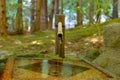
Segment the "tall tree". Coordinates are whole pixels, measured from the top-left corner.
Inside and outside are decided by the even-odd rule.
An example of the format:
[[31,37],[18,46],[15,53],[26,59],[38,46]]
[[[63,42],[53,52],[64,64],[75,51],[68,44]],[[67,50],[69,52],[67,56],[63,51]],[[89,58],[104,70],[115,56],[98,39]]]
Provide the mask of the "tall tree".
[[48,29],[48,13],[47,0],[42,0],[42,4],[41,11],[42,9],[41,14],[41,24],[42,22],[40,29],[41,27],[41,31],[44,31]]
[[102,6],[102,1],[98,0],[96,2],[96,22],[99,23],[100,23],[101,17],[101,12],[102,14],[101,10]]
[[52,0],[52,3],[50,15],[49,27],[50,31],[52,29],[53,21],[54,12],[55,0]]
[[59,0],[55,0],[55,14],[59,14]]
[[17,28],[16,32],[19,34],[23,34],[23,26],[22,13],[22,0],[18,0],[18,3],[19,5],[17,9],[16,20],[16,30]]
[[94,4],[93,0],[90,0],[89,9],[89,23],[90,25],[94,23],[94,17],[93,19],[94,15]]
[[112,14],[113,18],[118,18],[118,0],[113,0],[113,10]]
[[41,22],[40,18],[41,20],[41,8],[42,0],[37,0],[36,3],[36,31],[40,31]]
[[0,3],[0,34],[4,36],[8,35],[7,34],[7,30],[6,19],[6,6],[5,8],[6,4],[6,1],[5,0],[1,0]]
[[62,14],[63,14],[63,0],[59,0],[59,13]]
[[34,32],[35,30],[35,0],[31,0],[31,23],[30,21],[31,25],[31,32]]
[[83,17],[82,12],[82,0],[79,0],[77,3],[77,24],[78,26],[83,24],[83,22],[82,15]]

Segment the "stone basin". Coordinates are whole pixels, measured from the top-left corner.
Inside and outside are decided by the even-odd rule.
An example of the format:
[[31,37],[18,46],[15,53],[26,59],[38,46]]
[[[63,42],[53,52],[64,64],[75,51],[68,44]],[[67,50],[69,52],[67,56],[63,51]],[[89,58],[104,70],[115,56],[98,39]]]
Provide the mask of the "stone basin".
[[[2,80],[81,80],[79,79],[86,80],[96,78],[96,79],[99,78],[106,78],[106,76],[97,70],[88,65],[83,62],[82,62],[79,60],[74,60],[58,59],[41,59],[33,58],[35,59],[29,58],[15,58],[13,59],[9,59],[6,65],[6,68],[5,68]],[[6,76],[7,75],[9,76]]]

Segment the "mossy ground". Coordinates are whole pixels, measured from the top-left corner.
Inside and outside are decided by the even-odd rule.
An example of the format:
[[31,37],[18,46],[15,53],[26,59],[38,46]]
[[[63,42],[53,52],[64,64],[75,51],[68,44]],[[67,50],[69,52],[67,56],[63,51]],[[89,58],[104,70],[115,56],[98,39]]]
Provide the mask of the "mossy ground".
[[[18,56],[21,57],[29,57],[46,58],[59,58],[59,57],[55,55],[55,33],[53,29],[52,31],[42,32],[36,32],[33,34],[20,35],[8,36],[5,38],[0,37],[0,51],[8,51],[8,52],[13,54],[5,56],[5,59],[1,59],[1,62],[5,61],[7,58],[12,57]],[[102,30],[103,32],[103,25],[110,24],[106,22],[106,23],[103,24],[99,26],[99,25],[88,26],[80,27],[80,26],[73,29],[70,29],[66,30],[65,35],[65,47],[66,59],[79,59],[80,55],[81,56],[83,57],[87,55],[83,53],[89,52],[87,53],[94,51],[94,50],[98,50],[100,52],[103,45]],[[95,54],[90,53],[93,55]]]
[[[52,31],[42,32],[36,32],[33,34],[18,35],[8,36],[4,38],[0,37],[0,51],[6,51],[9,53],[7,54],[11,53],[13,53],[9,55],[5,55],[3,56],[5,57],[1,58],[1,62],[5,61],[7,58],[12,57],[18,56],[21,57],[19,56],[26,57],[31,57],[46,58],[44,57],[53,58],[59,58],[59,57],[55,55],[55,33],[53,29]],[[92,47],[93,45],[91,42],[87,41],[85,41],[85,38],[92,36],[92,37],[94,36],[98,36],[98,31],[96,27],[97,26],[87,26],[83,27],[79,27],[72,29],[66,30],[65,37],[65,53],[67,54],[66,57],[68,59],[77,59],[79,54],[80,56],[81,54],[86,52],[86,51],[91,49],[91,45]],[[102,27],[99,28],[102,30]]]
[[[52,53],[54,53],[55,39],[55,32],[53,31],[49,31],[45,32],[35,32],[34,34],[18,35],[12,36],[8,36],[5,38],[0,37],[0,50],[7,51],[14,54],[31,54],[29,53],[34,54],[39,53],[43,50],[47,50],[49,53],[47,54]],[[92,27],[78,27],[74,29],[72,29],[66,30],[65,39],[66,37],[66,45],[67,46],[69,47],[69,45],[67,45],[68,44],[71,44],[79,42],[80,40],[87,37],[96,35],[97,37],[98,33],[96,32],[98,32],[96,27],[94,26],[90,26]],[[69,51],[70,50],[73,48],[69,48]],[[103,28],[101,27],[100,27],[101,29]]]

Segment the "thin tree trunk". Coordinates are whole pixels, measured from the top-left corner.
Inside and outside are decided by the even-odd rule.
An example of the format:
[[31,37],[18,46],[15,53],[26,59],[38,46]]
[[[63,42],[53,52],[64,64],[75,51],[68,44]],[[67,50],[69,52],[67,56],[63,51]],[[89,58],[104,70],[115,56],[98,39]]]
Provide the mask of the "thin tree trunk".
[[96,21],[99,25],[101,18],[101,5],[99,3],[97,6],[97,10],[98,8],[99,10],[96,15]]
[[2,36],[6,36],[7,35],[7,31],[6,18],[6,6],[5,8],[6,4],[6,1],[5,0],[1,0],[0,3],[0,33]]
[[17,28],[16,32],[19,34],[23,34],[23,26],[22,13],[22,0],[18,0],[18,4],[20,5],[17,9],[16,22],[16,30]]
[[32,0],[31,3],[31,32],[34,32],[35,30],[35,0]]
[[55,0],[52,0],[51,12],[50,15],[49,27],[50,31],[51,29],[52,31],[53,21],[54,12]]
[[91,0],[90,3],[89,9],[90,7],[89,12],[89,23],[91,26],[94,22],[94,4],[93,0]]
[[41,6],[42,0],[37,0],[36,3],[36,11],[37,9],[36,14],[36,31],[40,31],[41,22],[40,18],[41,20]]
[[82,17],[83,19],[82,10],[82,0],[79,0],[77,3],[77,26],[79,26],[83,24],[83,20]]
[[97,22],[99,25],[101,18],[101,11],[99,11],[96,16]]
[[112,14],[113,18],[118,18],[118,0],[113,0],[113,10]]

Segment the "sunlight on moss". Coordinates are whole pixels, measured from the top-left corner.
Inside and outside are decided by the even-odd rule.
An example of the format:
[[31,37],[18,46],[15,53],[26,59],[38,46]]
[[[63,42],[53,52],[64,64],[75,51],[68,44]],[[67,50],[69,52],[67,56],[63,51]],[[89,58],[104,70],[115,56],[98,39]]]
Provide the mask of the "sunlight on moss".
[[32,41],[31,44],[43,45],[41,44],[44,44],[40,41]]
[[55,43],[55,40],[50,40],[54,43]]

